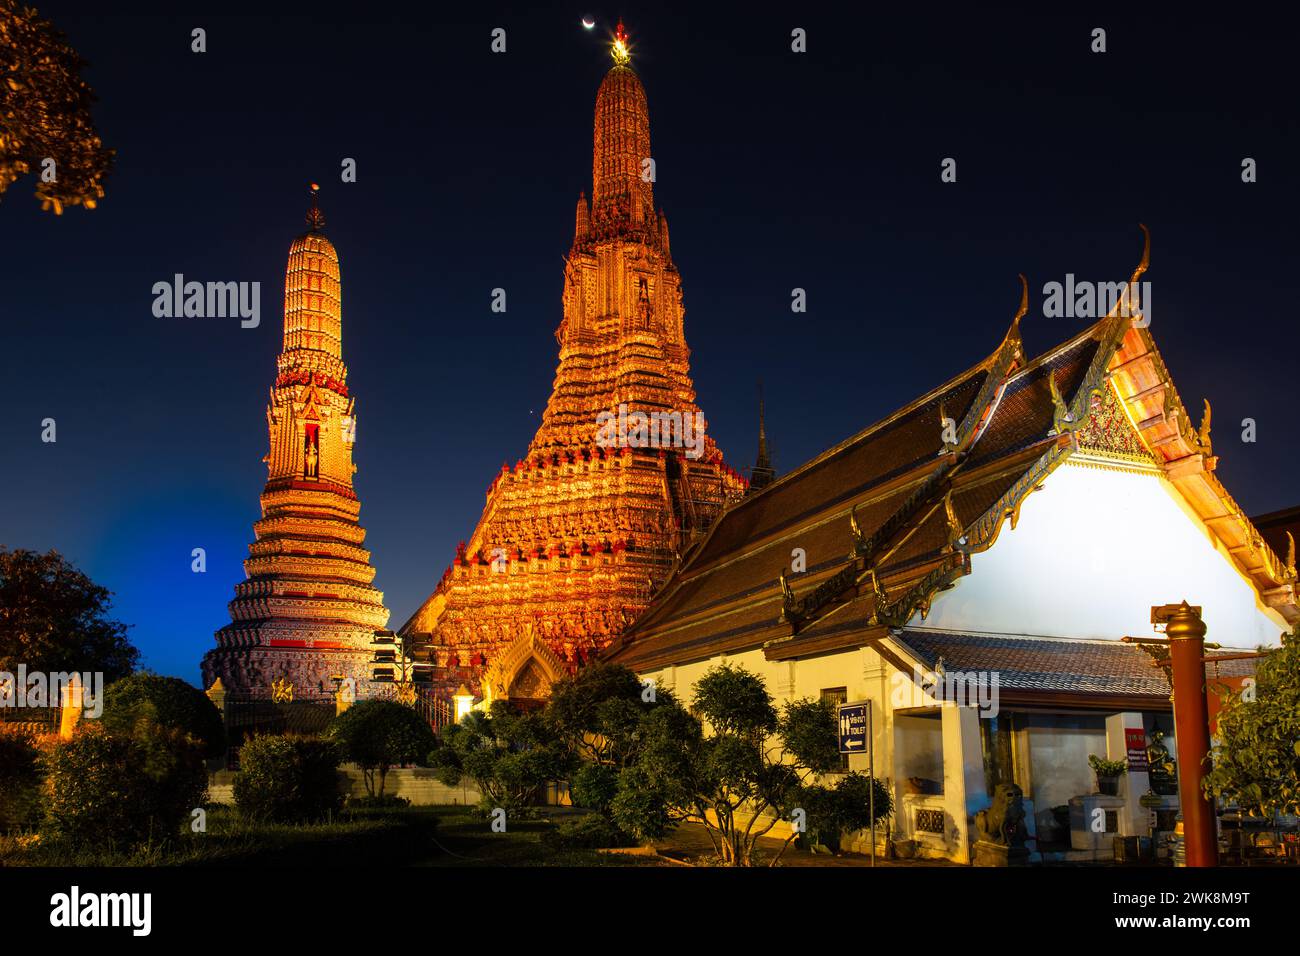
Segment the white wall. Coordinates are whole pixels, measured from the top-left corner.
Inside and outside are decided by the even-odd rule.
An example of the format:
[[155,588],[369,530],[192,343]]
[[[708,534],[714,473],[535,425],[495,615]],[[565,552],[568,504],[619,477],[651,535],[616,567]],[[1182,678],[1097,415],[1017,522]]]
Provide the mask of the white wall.
[[1284,621],[1260,603],[1255,592],[1169,482],[1161,476],[1090,467],[1066,461],[1024,502],[1015,532],[1006,523],[991,550],[972,556],[972,573],[937,598],[924,626],[942,629],[1069,637],[1151,636],[1150,606],[1183,601],[1202,606],[1209,640],[1236,648],[1278,644]]

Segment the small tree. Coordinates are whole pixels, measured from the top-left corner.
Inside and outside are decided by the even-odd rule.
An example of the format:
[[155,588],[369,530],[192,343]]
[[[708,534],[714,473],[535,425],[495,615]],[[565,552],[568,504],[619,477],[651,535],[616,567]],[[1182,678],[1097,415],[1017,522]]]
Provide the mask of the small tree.
[[206,694],[182,679],[141,672],[114,682],[106,689],[102,721],[110,729],[127,733],[143,718],[185,733],[201,744],[205,758],[218,757],[225,750],[226,736],[220,712]]
[[372,797],[383,796],[387,772],[393,767],[423,760],[436,743],[431,727],[411,708],[395,701],[372,699],[355,704],[331,722],[325,734],[339,743],[347,759],[357,764],[362,770],[367,794]]
[[1252,692],[1225,696],[1217,721],[1219,743],[1211,753],[1212,768],[1203,780],[1207,794],[1234,802],[1243,810],[1253,815],[1300,814],[1300,636],[1300,628],[1284,639],[1283,645],[1259,659]]
[[31,671],[60,672],[102,672],[107,683],[131,674],[139,654],[127,639],[127,626],[108,618],[112,593],[97,585],[55,551],[42,554],[27,550],[10,550],[0,547],[0,671],[15,672],[21,662]]
[[541,716],[536,713],[516,713],[505,701],[495,701],[486,714],[475,710],[464,717],[461,722],[443,729],[438,746],[429,756],[430,763],[438,769],[440,779],[449,786],[458,786],[465,775],[474,780],[482,795],[480,808],[487,812],[497,808],[516,812],[532,803],[547,780],[561,778],[572,766],[572,757],[555,738]]
[[[758,841],[806,801],[824,808],[818,816],[835,825],[860,819],[851,806],[860,791],[842,781],[832,792],[842,799],[831,802],[821,798],[829,791],[810,782],[818,775],[839,767],[835,717],[827,704],[797,700],[778,712],[760,677],[741,668],[723,664],[709,671],[693,686],[693,714],[675,705],[658,708],[647,716],[640,728],[643,740],[637,756],[621,776],[611,810],[616,823],[643,840],[661,837],[682,821],[702,823],[723,863],[735,866],[752,866]],[[878,818],[888,812],[887,798],[877,809]],[[795,838],[794,832],[781,850]]]

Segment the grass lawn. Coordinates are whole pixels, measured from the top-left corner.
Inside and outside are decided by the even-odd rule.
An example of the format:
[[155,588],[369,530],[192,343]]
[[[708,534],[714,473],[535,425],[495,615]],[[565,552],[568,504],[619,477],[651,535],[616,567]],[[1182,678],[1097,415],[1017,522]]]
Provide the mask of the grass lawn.
[[[580,850],[560,850],[544,845],[541,838],[556,825],[547,819],[509,820],[506,833],[493,833],[488,821],[467,807],[413,807],[401,809],[347,811],[333,822],[299,826],[247,823],[230,808],[217,806],[207,810],[207,833],[186,833],[168,847],[145,847],[129,853],[115,853],[93,847],[70,848],[40,843],[23,845],[13,838],[0,837],[0,866],[337,866],[342,859],[352,866],[607,866],[652,865],[658,860]],[[573,811],[548,809],[553,820]]]
[[437,816],[439,823],[435,838],[438,852],[419,861],[417,865],[442,866],[613,866],[668,865],[655,858],[602,853],[593,850],[552,848],[542,842],[543,835],[555,828],[555,824],[573,816],[575,811],[554,807],[538,808],[545,816],[534,820],[510,820],[505,833],[493,833],[487,820],[465,806],[419,808]]

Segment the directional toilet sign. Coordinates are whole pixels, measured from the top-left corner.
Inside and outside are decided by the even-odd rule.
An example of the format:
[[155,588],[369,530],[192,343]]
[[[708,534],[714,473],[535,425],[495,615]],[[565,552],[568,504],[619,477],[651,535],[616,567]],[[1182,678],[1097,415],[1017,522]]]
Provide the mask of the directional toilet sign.
[[839,753],[867,753],[868,733],[868,702],[851,704],[842,704],[838,706],[839,743]]

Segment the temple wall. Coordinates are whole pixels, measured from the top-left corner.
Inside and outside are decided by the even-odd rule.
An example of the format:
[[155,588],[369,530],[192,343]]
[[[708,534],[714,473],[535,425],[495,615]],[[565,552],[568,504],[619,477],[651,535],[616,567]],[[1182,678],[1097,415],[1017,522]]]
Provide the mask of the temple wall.
[[[887,828],[898,838],[911,838],[915,807],[943,809],[947,826],[944,835],[923,835],[918,854],[968,862],[969,815],[989,802],[983,784],[975,710],[939,704],[930,697],[914,692],[910,674],[901,673],[870,649],[859,648],[793,661],[768,661],[760,649],[642,673],[642,678],[653,678],[660,686],[673,689],[682,704],[690,706],[693,684],[711,669],[723,663],[739,666],[762,677],[778,709],[794,699],[819,698],[823,690],[845,687],[846,702],[873,701],[873,754],[850,754],[848,770],[866,774],[872,758],[876,777],[891,787],[896,811],[888,827],[880,826],[877,835],[878,850],[883,850]],[[900,769],[931,744],[935,749],[925,755],[926,765],[941,783],[940,793],[919,797],[907,793],[906,776],[925,776]],[[924,735],[915,734],[917,718],[899,713],[897,720],[893,703],[901,686],[907,688],[906,706],[934,707],[938,712]],[[845,836],[844,847],[860,852],[870,852],[868,831]]]
[[[385,783],[385,794],[405,797],[414,805],[453,805],[476,806],[480,799],[480,792],[471,780],[466,779],[461,786],[451,787],[438,780],[433,770],[420,768],[397,768],[389,771]],[[235,771],[220,771],[209,776],[209,800],[214,803],[234,805],[233,787]],[[348,796],[362,797],[366,794],[362,770],[347,764],[341,770],[340,786]]]

